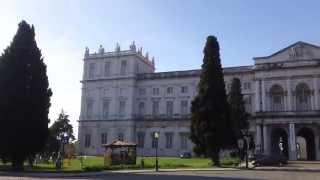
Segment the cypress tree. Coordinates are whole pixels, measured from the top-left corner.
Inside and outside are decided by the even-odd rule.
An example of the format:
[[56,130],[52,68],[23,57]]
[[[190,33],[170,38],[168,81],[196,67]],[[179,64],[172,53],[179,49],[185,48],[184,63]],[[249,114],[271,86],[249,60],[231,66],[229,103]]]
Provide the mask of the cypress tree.
[[18,170],[23,170],[23,161],[41,151],[45,144],[48,134],[48,125],[49,121],[48,116],[50,104],[50,98],[52,94],[49,84],[46,72],[46,66],[43,61],[43,58],[35,40],[35,34],[34,27],[29,25],[27,22],[23,21],[18,24],[18,29],[11,43],[4,51],[0,59],[0,120],[1,124],[0,129],[0,153],[2,158],[11,161],[13,169]]
[[195,145],[194,152],[198,155],[202,155],[210,157],[213,161],[213,165],[219,166],[220,164],[219,154],[221,149],[235,144],[234,136],[233,133],[228,115],[228,106],[223,73],[221,65],[218,40],[213,36],[208,36],[207,39],[206,44],[203,51],[204,55],[201,74],[200,77],[200,81],[198,85],[198,93],[192,103],[191,112],[192,112],[191,123],[191,139]]
[[232,123],[232,127],[235,135],[238,140],[242,136],[241,131],[243,129],[247,129],[249,124],[248,121],[249,115],[245,110],[245,105],[242,92],[241,91],[241,83],[239,79],[237,78],[233,78],[232,81],[231,88],[228,99],[229,104],[230,108],[230,118]]

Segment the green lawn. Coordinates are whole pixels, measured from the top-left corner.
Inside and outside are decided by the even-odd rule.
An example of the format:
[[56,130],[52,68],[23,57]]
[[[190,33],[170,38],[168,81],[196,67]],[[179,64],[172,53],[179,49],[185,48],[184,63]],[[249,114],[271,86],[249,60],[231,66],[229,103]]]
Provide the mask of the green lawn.
[[[103,157],[99,156],[88,156],[83,159],[83,165],[81,169],[81,167],[79,158],[73,159],[69,162],[69,160],[65,159],[62,171],[65,172],[72,172],[95,171],[107,170],[130,169],[142,169],[141,163],[142,158],[144,162],[144,168],[149,169],[155,167],[155,157],[143,157],[145,158],[138,157],[135,165],[121,165],[106,167],[104,165],[104,161]],[[175,157],[161,157],[157,160],[159,160],[159,168],[165,169],[172,168],[205,168],[212,167],[211,159],[205,158],[197,158],[183,159]],[[27,166],[27,163],[25,169],[29,171],[35,171],[56,172],[55,165],[52,161],[47,164],[43,163],[35,165],[32,169]],[[235,167],[239,162],[239,160],[235,158],[223,158],[221,162],[222,167]],[[5,165],[0,165],[0,170],[7,170],[10,168],[9,164]]]

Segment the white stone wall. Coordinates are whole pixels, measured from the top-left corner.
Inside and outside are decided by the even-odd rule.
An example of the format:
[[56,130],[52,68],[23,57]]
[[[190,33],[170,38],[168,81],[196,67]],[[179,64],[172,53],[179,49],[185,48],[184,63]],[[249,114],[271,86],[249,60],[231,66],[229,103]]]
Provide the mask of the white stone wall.
[[[192,152],[192,144],[189,139],[187,149],[182,149],[180,134],[189,132],[189,126],[188,116],[190,112],[191,103],[197,92],[197,85],[199,81],[200,70],[154,73],[154,64],[140,53],[133,50],[101,54],[88,54],[84,60],[84,72],[82,84],[81,109],[79,128],[80,151],[86,154],[102,154],[103,150],[101,146],[101,133],[108,132],[108,144],[117,138],[119,133],[123,133],[126,141],[137,142],[137,132],[145,132],[144,148],[138,148],[138,155],[150,156],[154,155],[155,149],[151,147],[152,143],[151,134],[156,131],[160,132],[159,147],[159,154],[163,156],[176,156],[184,152]],[[320,60],[320,48],[299,42],[270,56],[255,58],[255,65],[251,66],[224,68],[226,89],[228,93],[231,86],[232,78],[238,77],[241,81],[247,111],[251,114],[250,130],[255,136],[255,141],[269,153],[270,136],[272,127],[280,123],[287,125],[291,123],[305,124],[318,123],[314,118],[310,118],[308,113],[319,115],[315,110],[320,110],[319,94],[320,80],[319,64]],[[308,112],[298,116],[294,116],[296,103],[294,93],[296,86],[301,83],[306,83],[312,92],[311,98],[312,112]],[[270,112],[270,88],[276,84],[280,85],[285,90],[284,103],[284,112],[280,112],[269,118],[268,114],[264,117],[259,116],[259,112]],[[173,148],[166,148],[165,132],[173,132]],[[109,117],[104,118],[102,106],[105,99],[110,101]],[[152,102],[155,99],[159,100],[159,116],[152,116]],[[86,105],[88,100],[93,101],[93,115],[90,119],[86,115]],[[166,113],[166,101],[173,101],[173,117],[168,117]],[[188,100],[188,115],[181,115],[181,100]],[[119,117],[119,100],[126,100],[125,115]],[[107,61],[111,62],[112,66],[110,76],[104,76],[104,63]],[[93,78],[89,78],[89,63],[96,63],[96,71]],[[125,75],[120,75],[122,60],[127,60],[127,71]],[[90,147],[84,147],[85,134],[92,134]],[[143,115],[139,114],[139,102],[145,102],[145,111]],[[153,88],[159,88],[159,95],[153,95]],[[173,94],[166,93],[168,86],[173,88]],[[188,87],[188,91],[184,93],[180,92],[183,86]],[[145,93],[141,94],[139,89],[144,89]],[[258,127],[261,134],[256,134]],[[319,140],[319,133],[314,136]],[[296,46],[298,50],[292,49]]]

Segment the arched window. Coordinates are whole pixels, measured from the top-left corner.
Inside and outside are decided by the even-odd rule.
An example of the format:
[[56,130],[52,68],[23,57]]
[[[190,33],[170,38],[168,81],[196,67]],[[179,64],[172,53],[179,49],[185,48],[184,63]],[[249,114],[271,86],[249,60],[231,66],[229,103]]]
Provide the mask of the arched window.
[[284,111],[284,91],[282,87],[278,85],[273,85],[270,90],[270,99],[271,101],[270,106],[270,110],[273,111]]
[[302,83],[297,85],[295,95],[296,93],[296,110],[299,111],[304,111],[311,110],[311,92],[309,88],[305,83]]

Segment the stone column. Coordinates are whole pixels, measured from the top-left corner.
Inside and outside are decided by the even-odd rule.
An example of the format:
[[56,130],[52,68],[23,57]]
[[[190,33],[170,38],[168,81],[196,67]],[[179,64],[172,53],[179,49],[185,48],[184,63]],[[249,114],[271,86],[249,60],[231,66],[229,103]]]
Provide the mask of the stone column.
[[256,79],[255,82],[255,111],[258,112],[260,111],[260,97],[259,84],[259,80]]
[[287,109],[285,110],[289,111],[292,111],[292,97],[291,84],[290,79],[287,79],[286,83],[287,89],[286,87],[287,91]]
[[296,145],[296,140],[295,129],[295,125],[294,123],[290,123],[289,126],[289,160],[297,160]]
[[318,84],[318,80],[315,76],[313,79],[314,98],[314,102],[315,100],[314,105],[315,105],[314,108],[315,110],[319,110],[319,95]]
[[265,87],[265,83],[263,79],[261,85],[262,97],[262,101],[261,99],[262,103],[262,111],[266,111],[266,96]]
[[262,152],[261,146],[262,148],[261,143],[262,139],[261,138],[261,128],[260,124],[257,124],[256,127],[256,152],[258,153]]
[[268,154],[268,140],[267,131],[267,127],[264,123],[263,128],[263,152],[264,154]]

